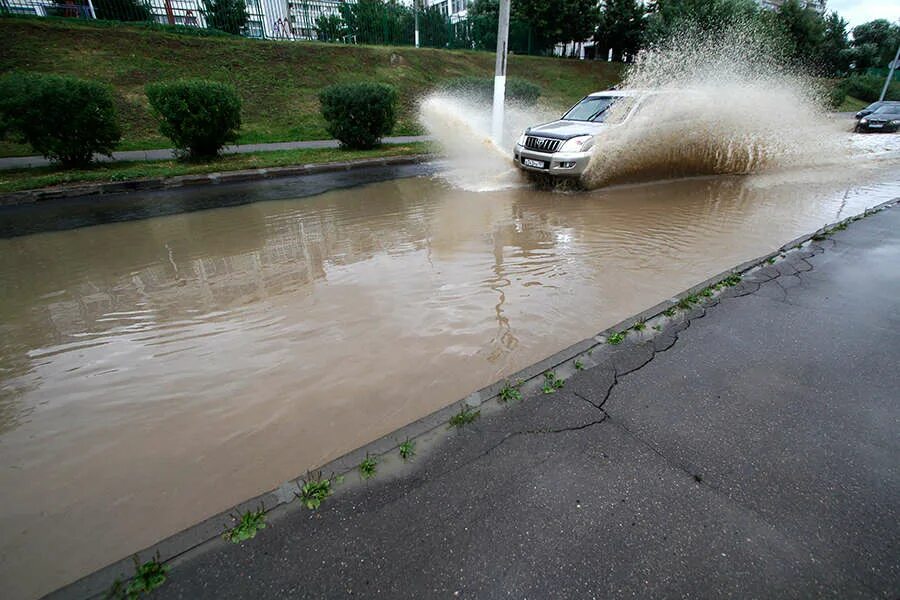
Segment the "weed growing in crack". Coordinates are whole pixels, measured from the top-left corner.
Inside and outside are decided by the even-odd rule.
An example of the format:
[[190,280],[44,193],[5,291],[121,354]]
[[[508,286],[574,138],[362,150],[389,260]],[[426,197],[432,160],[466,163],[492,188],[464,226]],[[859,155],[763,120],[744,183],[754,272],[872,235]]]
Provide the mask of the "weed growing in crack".
[[720,283],[727,287],[733,287],[739,284],[742,280],[742,276],[738,274],[731,274],[722,280]]
[[691,307],[699,302],[699,298],[695,295],[692,294],[683,298],[678,301],[677,307],[683,310],[689,310]]
[[519,389],[520,384],[514,385],[507,381],[503,388],[499,391],[499,401],[506,403],[512,401],[518,401],[522,399],[522,395]]
[[375,476],[377,472],[377,465],[378,461],[376,456],[373,456],[367,453],[365,459],[358,465],[359,472],[362,479],[367,480]]
[[812,241],[822,241],[828,238],[826,233],[821,233],[823,234],[817,234],[812,236]]
[[632,327],[633,330],[637,332],[643,331],[646,327],[646,324],[644,320],[639,320],[639,321],[635,323]]
[[833,232],[846,230],[848,226],[848,222],[843,222],[834,226],[830,231]]
[[607,343],[611,345],[617,345],[621,343],[625,338],[627,334],[627,331],[621,331],[623,332],[618,332],[610,334],[607,338]]
[[655,325],[651,328],[654,330],[658,332],[661,331],[662,327],[659,325]]
[[558,378],[554,371],[549,371],[544,374],[545,380],[541,390],[545,394],[551,394],[562,388],[565,384],[565,380]]
[[399,453],[402,459],[406,461],[415,456],[415,442],[407,439],[399,445]]
[[584,363],[580,360],[575,360],[574,365],[575,369],[579,371],[581,371],[585,369]]
[[301,500],[302,504],[310,510],[314,510],[318,509],[322,502],[330,496],[332,492],[332,478],[323,479],[321,471],[314,474],[308,474],[306,479],[303,480],[303,484],[300,488],[299,492],[294,495]]
[[106,598],[113,599],[119,599],[134,600],[153,591],[163,585],[167,579],[167,575],[170,567],[161,563],[159,559],[159,551],[155,556],[145,563],[140,563],[136,554],[133,558],[136,572],[126,585],[117,578],[107,593]]
[[264,507],[261,506],[257,511],[248,511],[239,516],[232,514],[232,519],[237,523],[233,528],[226,530],[223,534],[223,538],[236,544],[251,539],[255,537],[258,531],[266,527],[266,516]]
[[467,406],[462,406],[459,412],[450,418],[449,423],[451,427],[461,428],[465,425],[470,424],[480,417],[480,410],[475,410]]
[[709,287],[703,289],[703,290],[699,292],[699,295],[703,297],[708,298],[713,296],[714,292],[713,288]]
[[766,262],[770,265],[775,264],[776,260],[774,257],[770,257]]
[[677,312],[675,307],[671,307],[667,309],[661,313],[665,316],[670,318],[675,316],[676,312]]

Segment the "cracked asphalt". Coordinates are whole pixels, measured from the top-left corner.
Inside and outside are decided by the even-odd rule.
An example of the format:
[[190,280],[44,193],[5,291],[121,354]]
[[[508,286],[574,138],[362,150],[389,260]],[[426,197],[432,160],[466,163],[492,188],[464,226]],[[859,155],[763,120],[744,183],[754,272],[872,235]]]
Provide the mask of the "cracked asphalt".
[[157,592],[161,598],[318,598],[359,596],[369,598],[809,598],[896,598],[900,587],[900,374],[900,207],[880,212],[757,271],[715,299],[678,317],[653,338],[646,332],[591,354],[590,368],[571,377],[559,393],[528,398],[482,418],[416,457],[406,471],[342,490],[315,513],[292,509],[274,517],[256,539],[237,546],[218,543],[202,553],[174,562],[169,582]]

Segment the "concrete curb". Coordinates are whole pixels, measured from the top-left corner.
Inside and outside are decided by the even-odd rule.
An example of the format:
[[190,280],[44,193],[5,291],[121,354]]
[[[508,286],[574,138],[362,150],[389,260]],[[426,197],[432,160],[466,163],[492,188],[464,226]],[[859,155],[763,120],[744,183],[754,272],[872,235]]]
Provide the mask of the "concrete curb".
[[[784,261],[802,261],[810,256],[824,252],[824,247],[814,244],[803,250],[804,244],[829,233],[835,228],[900,203],[900,198],[895,198],[840,221],[794,239],[774,251],[740,264],[691,287],[677,295],[620,322],[597,334],[525,368],[503,380],[497,381],[442,409],[438,410],[316,469],[326,474],[344,475],[355,471],[360,461],[368,454],[382,456],[393,451],[406,439],[419,440],[430,438],[435,444],[452,433],[447,427],[449,419],[464,405],[483,408],[488,412],[499,410],[503,405],[498,398],[500,391],[513,381],[524,396],[539,393],[545,371],[555,370],[567,376],[575,371],[574,361],[581,360],[592,366],[610,365],[635,348],[636,344],[629,341],[614,346],[604,343],[608,335],[630,329],[638,322],[661,318],[672,324],[676,333],[687,326],[685,322],[704,315],[706,309],[715,306],[721,299],[739,297],[758,289],[760,282],[772,279],[766,269],[778,270],[778,266],[770,267],[768,260],[780,258]],[[225,544],[220,534],[233,524],[231,516],[264,506],[269,515],[276,518],[294,510],[306,511],[295,499],[294,493],[302,483],[302,476],[284,483],[275,489],[250,499],[135,554],[143,562],[158,554],[160,562],[181,562]],[[125,558],[45,596],[50,599],[87,598],[101,597],[116,580],[126,581],[133,572],[133,559]],[[705,299],[676,317],[664,317],[662,313],[677,304],[679,300],[716,285],[726,278],[736,274],[748,276],[744,281],[732,287],[727,287],[714,297]],[[659,333],[641,332],[642,342],[650,341],[671,331],[667,326]],[[336,489],[335,494],[355,484],[351,483]]]
[[353,160],[340,162],[316,163],[282,167],[265,168],[179,176],[132,180],[119,182],[99,182],[61,186],[0,194],[0,206],[13,206],[31,204],[55,199],[177,188],[190,186],[240,182],[294,176],[301,176],[324,173],[346,171],[369,167],[406,165],[426,162],[434,157],[429,154],[412,155]]

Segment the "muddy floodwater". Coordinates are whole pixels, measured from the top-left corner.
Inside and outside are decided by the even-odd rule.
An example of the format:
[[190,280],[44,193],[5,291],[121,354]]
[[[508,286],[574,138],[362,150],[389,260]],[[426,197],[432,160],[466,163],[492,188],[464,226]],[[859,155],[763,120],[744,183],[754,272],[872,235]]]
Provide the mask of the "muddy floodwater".
[[708,178],[557,194],[522,186],[482,193],[461,191],[430,175],[396,180],[316,195],[0,239],[0,575],[6,598],[36,597],[322,464],[615,323],[725,269],[769,251],[799,235],[900,195],[896,160],[873,160],[853,168],[795,171],[748,177]]

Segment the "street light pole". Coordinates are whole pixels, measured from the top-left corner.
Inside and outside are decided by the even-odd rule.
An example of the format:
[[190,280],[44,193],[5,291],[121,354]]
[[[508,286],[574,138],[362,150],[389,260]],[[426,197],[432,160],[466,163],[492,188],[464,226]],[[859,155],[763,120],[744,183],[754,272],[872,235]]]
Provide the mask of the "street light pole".
[[898,61],[900,61],[900,44],[898,47],[894,60],[890,63],[889,68],[889,73],[886,80],[879,99],[879,102],[883,101],[885,97],[888,88],[893,76],[895,70],[898,65]]
[[415,23],[415,27],[414,44],[416,48],[420,48],[420,42],[419,19],[419,10],[420,2],[417,0],[413,5],[414,9]]
[[510,0],[500,0],[496,63],[495,72],[492,117],[492,137],[495,143],[500,145],[502,141],[504,114],[507,58],[510,11]]

